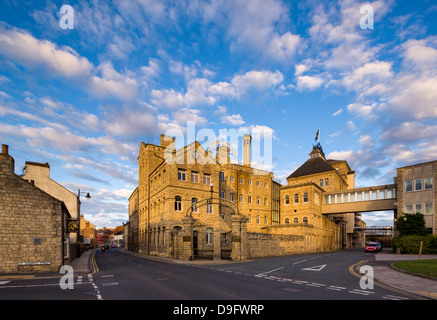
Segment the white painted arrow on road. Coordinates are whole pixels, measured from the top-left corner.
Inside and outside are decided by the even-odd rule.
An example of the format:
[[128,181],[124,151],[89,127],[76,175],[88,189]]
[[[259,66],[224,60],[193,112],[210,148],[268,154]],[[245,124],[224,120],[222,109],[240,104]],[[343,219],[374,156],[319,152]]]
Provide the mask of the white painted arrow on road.
[[307,268],[303,268],[302,270],[315,271],[321,271],[326,265],[325,263],[324,265],[320,265]]

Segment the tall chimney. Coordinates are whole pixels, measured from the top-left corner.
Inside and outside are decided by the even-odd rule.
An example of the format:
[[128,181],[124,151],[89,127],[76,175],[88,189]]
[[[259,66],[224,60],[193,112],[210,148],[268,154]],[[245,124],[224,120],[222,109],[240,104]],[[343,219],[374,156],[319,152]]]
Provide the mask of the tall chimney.
[[242,137],[243,142],[243,165],[245,166],[249,166],[250,168],[251,162],[251,142],[252,138],[250,134],[247,134]]
[[2,144],[2,154],[9,155],[8,149],[9,151],[9,146],[5,144]]

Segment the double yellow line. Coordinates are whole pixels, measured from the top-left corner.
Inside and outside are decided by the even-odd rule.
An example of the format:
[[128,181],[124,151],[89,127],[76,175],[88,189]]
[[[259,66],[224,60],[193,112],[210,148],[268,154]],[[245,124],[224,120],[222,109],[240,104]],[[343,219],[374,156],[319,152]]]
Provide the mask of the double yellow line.
[[[403,290],[391,287],[381,283],[373,279],[367,279],[373,283],[373,284],[385,289],[402,295],[407,296],[413,299],[420,300],[429,300],[425,298],[418,295],[415,295]],[[362,260],[350,266],[349,269],[350,273],[355,276],[361,279],[363,276],[355,272],[354,268],[356,268],[361,265],[365,264],[368,260]]]
[[98,268],[95,258],[96,252],[95,250],[92,254],[92,260],[93,272],[90,274],[94,274],[98,272],[99,272],[99,268]]

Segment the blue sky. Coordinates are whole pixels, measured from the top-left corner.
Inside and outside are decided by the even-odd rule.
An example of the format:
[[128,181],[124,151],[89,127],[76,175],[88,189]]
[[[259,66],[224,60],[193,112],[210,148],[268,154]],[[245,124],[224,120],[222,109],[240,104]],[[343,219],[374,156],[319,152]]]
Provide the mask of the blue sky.
[[[437,159],[437,5],[432,1],[280,1],[276,0],[236,1],[215,0],[177,1],[140,0],[110,1],[3,1],[0,5],[0,142],[10,145],[10,152],[16,161],[16,173],[21,174],[25,161],[50,162],[51,177],[73,191],[89,191],[93,198],[83,201],[82,214],[98,227],[114,227],[127,220],[127,200],[138,181],[137,157],[141,141],[158,144],[160,134],[172,129],[185,130],[188,121],[195,121],[196,130],[211,129],[218,134],[220,129],[252,130],[260,128],[273,134],[273,173],[285,183],[285,178],[308,158],[318,127],[321,132],[321,143],[328,158],[345,159],[356,172],[356,186],[365,186],[392,183],[396,167]],[[60,8],[64,3],[74,7],[74,29],[62,29]],[[392,225],[391,214],[376,213],[362,215],[368,225]],[[362,29],[359,22],[367,12],[359,12],[362,5],[370,5],[374,14],[373,29]]]

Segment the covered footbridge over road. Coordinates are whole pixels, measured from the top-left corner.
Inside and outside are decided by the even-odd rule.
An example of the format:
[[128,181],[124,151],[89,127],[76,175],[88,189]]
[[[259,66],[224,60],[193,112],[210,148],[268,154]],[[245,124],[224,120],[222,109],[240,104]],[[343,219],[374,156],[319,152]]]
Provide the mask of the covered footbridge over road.
[[396,184],[389,184],[391,185],[386,185],[349,189],[332,191],[323,193],[324,196],[322,204],[322,214],[337,214],[357,212],[365,212],[380,211],[397,210],[397,188]]

